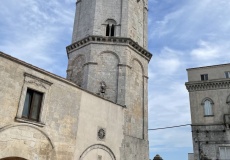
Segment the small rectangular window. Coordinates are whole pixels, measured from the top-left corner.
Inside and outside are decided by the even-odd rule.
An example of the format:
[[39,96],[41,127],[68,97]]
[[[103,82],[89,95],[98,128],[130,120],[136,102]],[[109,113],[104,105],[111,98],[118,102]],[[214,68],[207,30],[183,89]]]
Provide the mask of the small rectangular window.
[[27,89],[26,97],[25,99],[22,115],[23,118],[29,119],[35,121],[39,121],[39,119],[41,107],[43,97],[43,93],[41,93],[31,89]]
[[230,78],[230,71],[226,71],[225,73],[225,77],[228,78]]
[[230,155],[230,147],[219,147],[220,153],[220,159],[224,159],[222,160],[227,159],[225,160],[229,159]]
[[201,77],[201,81],[205,81],[208,80],[208,74],[202,74]]

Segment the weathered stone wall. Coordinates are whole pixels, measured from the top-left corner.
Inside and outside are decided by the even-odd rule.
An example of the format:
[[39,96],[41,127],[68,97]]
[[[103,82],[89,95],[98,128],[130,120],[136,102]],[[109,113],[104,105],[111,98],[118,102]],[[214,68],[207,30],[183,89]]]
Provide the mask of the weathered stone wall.
[[146,38],[145,31],[146,33],[144,25],[146,23],[145,19],[146,20],[144,16],[145,16],[145,2],[142,0],[138,1],[140,2],[136,1],[129,1],[129,5],[128,12],[129,10],[128,19],[129,17],[128,26],[128,37],[129,37],[138,43],[142,46],[145,47],[144,39]]
[[[148,76],[148,60],[144,58],[137,52],[133,50],[126,46],[119,45],[119,43],[115,44],[117,45],[91,44],[85,46],[74,51],[69,54],[69,60],[72,60],[80,54],[84,54],[86,58],[86,62],[83,68],[85,72],[87,85],[84,85],[85,89],[90,91],[114,102],[126,106],[127,110],[125,113],[125,135],[129,136],[134,137],[132,141],[127,141],[127,143],[132,143],[137,138],[141,139],[146,142],[135,144],[140,147],[145,143],[148,144],[148,101],[147,96]],[[104,81],[108,87],[104,95],[99,93],[101,85],[100,84],[101,81]],[[137,153],[140,155],[144,155],[143,150],[131,150],[135,148],[129,148],[132,152],[132,154]],[[126,143],[126,140],[122,141]]]
[[[36,157],[52,159],[52,155],[54,152],[58,159],[63,159],[64,156],[67,159],[72,159],[73,157],[76,140],[78,118],[81,96],[82,91],[47,75],[43,73],[30,68],[13,61],[6,59],[1,52],[0,63],[1,68],[0,75],[1,73],[0,96],[1,103],[0,118],[0,142],[4,142],[7,148],[0,150],[1,159],[6,155],[21,156],[27,159],[36,159]],[[25,120],[18,116],[18,112],[20,112],[20,100],[24,103],[24,99],[22,99],[25,90],[24,87],[26,85],[32,89],[39,90],[43,89],[46,90],[44,104],[41,112],[42,122],[38,123]],[[51,87],[44,89],[47,85],[37,79],[26,81],[25,73],[31,74],[35,77],[48,81],[52,83]],[[19,152],[19,150],[25,150],[25,154],[23,151]],[[67,146],[69,147],[62,148],[62,146]],[[21,155],[21,154],[26,155],[26,157]]]
[[74,60],[70,61],[70,63],[69,67],[67,71],[67,79],[68,79],[76,84],[81,87],[82,85],[83,87],[84,79],[84,73],[85,73],[83,69],[84,68],[85,60],[85,56],[81,54],[77,56]]
[[[98,86],[103,87],[100,85],[104,85],[101,83],[105,82],[105,88],[103,92],[103,89],[102,88],[98,88],[98,92],[97,93],[103,97],[112,101],[115,102],[117,101],[118,87],[118,68],[119,60],[117,56],[117,55],[112,52],[104,52],[99,55],[97,61],[98,64],[96,70],[97,76],[95,77],[97,82]],[[103,93],[104,91],[106,93]]]
[[[6,157],[20,157],[31,160],[40,159],[54,159],[67,160],[80,159],[80,155],[84,154],[87,159],[87,155],[94,156],[96,160],[99,155],[95,152],[83,152],[93,145],[100,144],[98,148],[102,148],[106,150],[106,154],[115,155],[116,159],[120,157],[120,150],[123,138],[124,120],[124,108],[108,101],[86,92],[77,87],[75,84],[55,75],[4,54],[0,52],[0,73],[1,77],[0,86],[0,104],[1,108],[0,113],[0,159]],[[30,121],[22,118],[20,113],[24,103],[26,88],[29,88],[44,92],[44,98],[39,122]],[[106,139],[100,142],[97,137],[98,127],[106,128]]]
[[[110,87],[110,82],[114,91],[117,91],[117,94],[109,95],[113,92],[107,92],[107,97],[112,97],[111,100],[114,100],[114,102],[118,102],[119,104],[126,105],[124,100],[125,98],[126,91],[129,91],[129,82],[127,82],[129,77],[128,72],[132,69],[133,63],[132,65],[134,59],[138,60],[141,64],[143,68],[147,68],[148,64],[148,60],[147,60],[131,49],[125,46],[120,45],[118,43],[115,45],[93,44],[85,46],[74,51],[69,54],[69,64],[72,64],[75,59],[80,55],[84,55],[86,61],[83,67],[85,79],[84,78],[84,82],[88,84],[81,85],[82,87],[96,94],[100,91],[100,81],[105,81]],[[143,70],[142,68],[143,72],[142,76],[147,76],[147,69]],[[102,60],[102,56],[107,57],[107,59],[103,58]],[[69,68],[74,67],[69,65]],[[129,72],[130,76],[133,73]],[[145,90],[145,91],[147,95],[147,90]],[[138,93],[142,95],[144,93]],[[117,97],[117,101],[114,97]],[[116,85],[116,89],[114,88]],[[67,78],[70,79],[72,78]]]
[[95,10],[94,29],[93,35],[107,36],[106,35],[106,26],[107,22],[106,21],[110,19],[115,21],[115,36],[121,36],[120,32],[121,24],[121,16],[122,18],[121,11],[122,1],[120,0],[97,0],[96,3]]
[[135,137],[139,138],[143,138],[143,123],[144,113],[143,108],[144,110],[143,98],[144,100],[143,94],[144,96],[143,87],[143,69],[139,61],[138,61],[134,59],[132,63],[132,68],[130,78],[130,93],[134,98],[130,101],[129,112],[127,115],[127,125],[129,134]]
[[[89,66],[95,64],[91,63],[91,62],[90,58],[91,54],[88,54],[92,52],[91,46],[86,46],[84,47],[79,49],[78,52],[73,52],[69,55],[67,73],[67,79],[82,87],[83,88],[87,88],[88,82],[88,78],[90,78],[90,75],[88,74],[89,70]],[[82,82],[81,84],[76,82]],[[76,71],[78,72],[75,72]]]
[[107,20],[115,20],[115,36],[123,37],[127,37],[131,38],[140,45],[145,48],[147,48],[147,42],[148,40],[147,35],[147,31],[148,23],[147,25],[148,15],[148,1],[146,0],[135,1],[129,0],[99,0],[95,1],[87,0],[78,0],[76,10],[72,42],[76,42],[76,41],[80,40],[89,35],[95,35],[106,36],[106,28]]
[[[54,147],[54,145],[49,139],[46,134],[32,125],[18,124],[14,124],[16,125],[10,125],[3,128],[0,133],[0,156],[1,158],[6,157],[10,157],[14,156],[23,157],[29,160],[30,159],[56,159],[56,155]],[[62,152],[64,153],[64,149]]]
[[147,87],[148,85],[148,75],[147,71],[148,67],[148,61],[146,60],[134,51],[126,48],[127,61],[127,65],[131,67],[126,69],[126,85],[125,83],[126,93],[125,101],[127,108],[125,115],[125,134],[126,136],[123,142],[124,150],[121,152],[125,159],[137,159],[135,160],[141,159],[148,160],[148,103],[148,99],[147,95],[148,91]]
[[[192,137],[193,135],[194,156],[197,160],[200,153],[199,152],[199,146],[200,144],[200,149],[206,154],[208,158],[210,158],[214,159],[219,158],[219,147],[222,146],[230,146],[230,132],[228,127],[227,129],[224,123],[224,115],[226,114],[230,114],[230,111],[229,106],[226,102],[227,99],[229,95],[230,91],[229,89],[220,89],[216,90],[208,90],[192,92],[189,93],[190,97],[190,105],[192,124],[196,126],[192,127],[193,132]],[[214,116],[204,116],[204,106],[201,104],[203,99],[207,98],[207,97],[213,100],[214,104],[212,105],[213,111]],[[217,124],[217,126],[214,125]]]
[[[148,160],[148,76],[148,63],[150,58],[143,53],[144,48],[147,48],[147,17],[148,13],[147,4],[148,0],[100,0],[89,2],[88,0],[84,1],[78,1],[76,17],[81,17],[82,13],[79,11],[81,6],[88,6],[88,8],[85,7],[84,15],[84,19],[75,20],[74,32],[73,36],[81,35],[75,38],[75,42],[84,37],[93,36],[73,44],[67,49],[69,58],[68,79],[72,80],[79,76],[79,80],[83,79],[84,84],[81,87],[93,93],[120,105],[126,106],[126,110],[124,112],[124,128],[123,132],[125,136],[122,141],[122,146],[120,150],[121,155],[120,159]],[[127,39],[117,38],[111,39],[103,37],[106,33],[107,20],[113,21],[115,25],[115,37],[124,37]],[[71,76],[71,68],[79,68],[74,62],[76,58],[81,55],[84,55],[85,61],[79,62],[79,66],[83,66],[82,68],[83,74],[72,73],[75,77]],[[105,82],[106,86],[105,93],[101,93],[102,87],[101,82]],[[80,24],[86,24],[90,23],[85,21],[92,21],[92,17],[94,17],[93,22],[88,27]],[[132,44],[137,44],[133,49]],[[77,26],[81,27],[78,29],[75,27]],[[81,31],[83,33],[76,33]],[[125,41],[128,43],[123,43]]]
[[124,159],[131,160],[149,160],[149,145],[147,140],[145,140],[129,136],[125,136],[125,137],[123,141],[123,148],[121,150],[122,160]]
[[76,7],[76,12],[75,16],[73,32],[72,39],[72,43],[82,39],[83,38],[89,35],[92,35],[93,33],[94,24],[95,12],[96,1],[88,0],[77,0]]
[[[203,156],[203,158],[206,154],[206,157],[212,160],[220,159],[220,151],[219,147],[223,147],[227,146],[230,147],[230,131],[223,125],[215,125],[211,126],[193,126],[192,129],[193,142],[194,154],[195,160],[197,160]],[[200,149],[200,153],[199,151]]]

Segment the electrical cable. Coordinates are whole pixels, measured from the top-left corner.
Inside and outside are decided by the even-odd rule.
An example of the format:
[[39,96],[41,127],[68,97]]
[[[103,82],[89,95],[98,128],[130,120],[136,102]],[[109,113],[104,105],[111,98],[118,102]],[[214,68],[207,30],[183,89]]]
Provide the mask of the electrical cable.
[[183,124],[185,125],[180,125],[167,127],[160,128],[148,129],[149,131],[158,130],[168,129],[175,128],[183,127],[187,126],[191,126],[191,124]]

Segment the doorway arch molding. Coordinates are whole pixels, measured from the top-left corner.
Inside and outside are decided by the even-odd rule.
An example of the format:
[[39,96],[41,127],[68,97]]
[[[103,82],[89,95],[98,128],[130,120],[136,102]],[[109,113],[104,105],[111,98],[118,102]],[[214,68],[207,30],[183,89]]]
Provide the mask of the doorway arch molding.
[[14,125],[8,125],[1,128],[0,129],[0,133],[11,128],[19,127],[24,126],[32,128],[39,131],[40,133],[44,135],[52,147],[53,150],[55,148],[53,143],[49,136],[42,130],[37,127],[33,126],[35,125],[25,124],[16,124]]
[[[16,133],[18,132],[14,132],[13,135],[13,137],[9,136],[10,141],[7,142],[7,145],[11,145],[14,147],[9,147],[5,150],[0,150],[0,160],[28,160],[32,159],[31,157],[35,151],[36,150],[30,150],[31,146],[30,147],[29,143],[25,143],[21,142],[24,141],[31,140],[27,137],[24,137],[19,134],[17,135]],[[0,134],[1,139],[4,139],[4,137],[1,137],[3,135],[9,133],[13,130],[16,129],[16,130],[21,128],[22,127],[29,127],[27,128],[23,128],[23,131],[24,129],[26,133],[28,131],[25,129],[29,129],[28,132],[31,132],[38,131],[34,133],[37,133],[38,135],[42,135],[44,137],[42,141],[38,138],[35,137],[35,141],[34,141],[37,146],[35,145],[32,147],[37,148],[43,148],[45,147],[47,150],[46,155],[48,159],[56,159],[56,150],[54,144],[49,136],[46,132],[39,128],[33,125],[24,123],[25,124],[10,124],[0,128]],[[42,144],[42,143],[44,144],[44,143],[48,145],[44,146]],[[23,150],[21,152],[21,149],[23,146]],[[16,159],[11,159],[13,158],[18,158]]]

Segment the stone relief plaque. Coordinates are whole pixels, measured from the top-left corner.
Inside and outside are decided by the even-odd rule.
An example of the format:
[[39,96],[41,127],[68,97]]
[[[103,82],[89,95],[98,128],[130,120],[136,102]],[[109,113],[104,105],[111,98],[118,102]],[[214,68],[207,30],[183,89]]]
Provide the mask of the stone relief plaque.
[[106,135],[106,130],[103,128],[99,128],[97,134],[98,139],[100,140],[104,140]]

